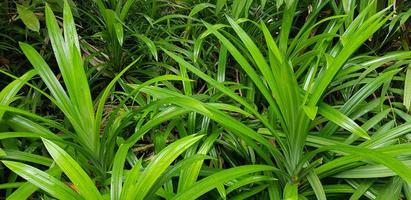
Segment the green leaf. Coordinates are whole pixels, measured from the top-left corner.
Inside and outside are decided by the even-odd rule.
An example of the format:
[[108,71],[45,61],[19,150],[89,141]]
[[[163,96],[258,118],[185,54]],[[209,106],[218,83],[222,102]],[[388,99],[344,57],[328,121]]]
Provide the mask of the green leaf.
[[[99,150],[99,132],[95,128],[95,122],[93,104],[91,97],[88,79],[84,69],[84,65],[82,59],[75,26],[69,4],[65,0],[64,7],[64,11],[63,15],[64,38],[54,14],[50,7],[46,3],[45,13],[47,29],[53,49],[54,55],[56,59],[67,90],[68,97],[67,101],[63,96],[56,96],[52,93],[57,100],[60,98],[64,98],[65,104],[64,106],[59,106],[71,123],[84,144],[93,152],[96,158]],[[34,63],[33,65],[39,73],[43,80],[46,78],[45,76],[54,76],[54,74],[46,64],[41,71],[37,69]],[[52,87],[56,87],[57,83],[54,81],[47,84],[48,88]],[[63,90],[61,93],[65,92],[63,88],[59,88],[59,90]],[[47,77],[48,78],[56,78],[52,77]]]
[[316,173],[314,172],[316,171],[310,171],[307,176],[307,180],[308,180],[318,200],[325,200],[327,199],[326,196],[323,186],[320,179]]
[[222,199],[223,198],[225,200],[226,198],[226,192],[225,188],[223,184],[218,184],[216,188],[217,188],[217,190],[219,193]]
[[6,152],[2,149],[0,147],[0,157],[2,157],[7,156]]
[[[206,159],[213,159],[212,157],[205,155],[199,154],[195,154],[193,155],[188,157],[183,160],[182,160],[175,164],[171,167],[165,172],[151,189],[151,190],[150,194],[145,198],[149,199],[153,197],[150,196],[154,193],[165,184],[173,177],[178,175],[178,172],[180,172],[183,170],[189,169],[190,166]],[[181,176],[179,176],[179,179],[181,179]],[[175,194],[171,195],[174,196],[174,195]]]
[[[27,152],[9,149],[5,149],[4,152],[1,148],[0,150],[0,158],[5,159],[15,160],[27,162],[30,162],[46,166],[51,166],[53,162],[50,158],[34,154]],[[4,153],[4,155],[1,154]]]
[[388,17],[385,17],[386,9],[374,15],[362,23],[361,23],[367,12],[362,12],[354,21],[342,36],[345,40],[350,42],[345,45],[340,51],[339,49],[337,56],[327,65],[327,69],[318,77],[314,86],[311,90],[312,94],[308,104],[310,106],[315,106],[318,102],[326,89],[337,73],[345,63],[350,56],[373,34],[388,20]]
[[[379,178],[396,176],[397,174],[387,167],[383,165],[376,165],[370,164],[347,170],[337,174],[333,175],[333,177],[342,178],[361,178],[359,179],[368,178]],[[402,163],[410,168],[411,168],[411,160],[405,160],[407,161],[402,161]]]
[[342,2],[345,13],[349,13],[351,10],[352,5],[354,5],[354,4],[353,0],[343,0]]
[[[0,91],[0,105],[8,106],[13,100],[13,99],[15,96],[25,84],[28,80],[30,80],[35,74],[36,76],[36,71],[34,70],[30,70],[23,75],[17,79],[10,83]],[[1,120],[5,112],[5,110],[0,110],[0,120]]]
[[67,108],[70,106],[69,99],[66,93],[61,85],[47,64],[41,56],[33,47],[28,44],[20,42],[19,45],[23,52],[42,79],[45,83],[53,96],[56,100],[56,105],[60,107],[63,111],[63,112],[70,109]]
[[361,198],[361,195],[362,197],[372,185],[374,181],[375,180],[369,179],[367,180],[361,181],[356,188],[356,190],[352,195],[350,198],[350,200],[357,200]]
[[58,180],[52,176],[38,169],[22,163],[10,161],[2,161],[3,164],[14,172],[28,181],[34,185],[40,188],[56,198],[64,200],[84,199],[81,197],[70,188],[62,182]]
[[304,104],[303,109],[304,111],[311,120],[314,120],[316,116],[318,109],[318,108],[316,105],[315,107],[311,106],[305,106]]
[[20,18],[28,29],[33,30],[31,31],[39,32],[40,26],[39,20],[37,16],[29,9],[31,8],[22,5],[16,4],[17,8],[17,13],[18,13]]
[[[39,138],[41,137],[51,139],[56,139],[56,137],[55,135],[51,135],[47,133],[38,133],[32,132],[34,133],[28,132],[0,132],[0,141],[1,139],[16,138]],[[59,139],[58,136],[57,139]]]
[[158,60],[158,55],[156,46],[152,40],[151,40],[146,36],[142,34],[135,34],[136,37],[141,40],[146,44],[149,49],[155,60]]
[[125,180],[124,183],[121,195],[122,198],[126,199],[127,196],[131,196],[134,191],[133,192],[133,187],[134,185],[138,180],[140,176],[142,169],[142,160],[140,159],[132,168],[130,171],[131,172],[127,175]]
[[216,15],[219,13],[226,4],[227,0],[216,0],[216,12],[215,10]]
[[[199,161],[195,163],[185,169],[182,170],[179,177],[178,187],[177,192],[183,191],[192,185],[197,181],[201,168],[203,164],[203,161]],[[207,155],[207,154],[213,146],[214,143],[218,136],[218,131],[217,131],[213,133],[208,137],[206,139],[201,146],[197,152],[197,155]],[[188,156],[192,158],[192,155]]]
[[121,46],[122,46],[124,38],[124,36],[123,25],[119,22],[115,22],[114,25],[115,34],[116,34],[118,41],[120,45]]
[[366,131],[365,131],[356,123],[351,119],[340,112],[339,111],[324,103],[320,103],[318,111],[321,115],[352,133],[357,135],[366,139],[370,139],[370,138]]
[[411,65],[409,65],[407,69],[406,74],[404,85],[404,96],[403,103],[408,111],[410,111],[411,103]]
[[403,184],[404,184],[400,177],[393,177],[386,185],[386,186],[381,189],[378,194],[376,200],[399,199],[400,199],[401,192]]
[[[27,199],[35,192],[39,189],[37,186],[29,182],[26,182],[22,185],[11,194],[8,196],[7,197],[8,200],[16,200]],[[61,171],[59,167],[55,165],[52,165],[49,169],[45,171],[48,174],[54,177],[58,177],[61,175]]]
[[[120,18],[121,21],[124,21],[129,11],[129,10],[136,0],[127,0],[126,2],[121,9]],[[120,3],[117,4],[120,5]]]
[[[369,160],[385,166],[394,172],[399,176],[405,181],[411,184],[411,179],[410,168],[403,163],[397,159],[389,155],[389,154],[378,151],[372,150],[366,148],[353,146],[343,145],[332,145],[330,146],[326,146],[318,149],[310,153],[306,158],[311,157],[319,152],[332,150],[345,153],[352,154],[352,156],[346,156],[341,158],[348,158],[349,163],[356,161]],[[341,166],[334,162],[333,164],[329,164],[328,168],[329,167],[334,168]],[[317,169],[317,174],[321,174],[320,173]]]
[[251,173],[261,172],[262,171],[274,171],[277,169],[271,166],[263,165],[246,165],[244,166],[236,167],[224,170],[221,171],[202,179],[186,190],[181,193],[177,194],[172,200],[177,200],[196,199],[207,192],[215,188],[219,185]]
[[286,200],[298,200],[298,186],[297,184],[287,183],[284,189],[284,195],[283,199]]
[[42,139],[45,146],[50,155],[61,169],[69,178],[78,189],[80,194],[86,199],[92,199],[101,200],[103,199],[101,195],[96,187],[94,183],[87,174],[80,166],[70,155],[57,145],[50,141],[46,139]]
[[181,154],[200,139],[204,136],[201,136],[190,135],[179,140],[171,144],[164,149],[158,154],[156,156],[145,169],[143,173],[140,174],[140,177],[134,186],[132,190],[134,195],[121,198],[124,199],[133,199],[138,200],[143,199],[148,193],[151,187],[155,184],[156,180],[160,177],[170,164]]
[[226,189],[226,193],[228,194],[243,186],[250,184],[259,183],[259,182],[268,181],[273,181],[278,180],[274,178],[269,176],[255,175],[251,175],[251,176],[243,178],[244,179],[239,180],[231,185]]
[[111,182],[111,199],[115,200],[120,198],[122,187],[123,168],[125,163],[126,157],[128,151],[143,135],[154,127],[166,121],[181,115],[188,113],[188,110],[182,109],[171,108],[164,111],[158,114],[136,131],[133,135],[128,138],[126,142],[120,145],[115,155],[113,163],[113,168]]
[[199,12],[207,8],[212,7],[212,8],[215,7],[213,4],[207,3],[202,3],[195,5],[191,10],[191,11],[189,15],[191,17],[195,15]]

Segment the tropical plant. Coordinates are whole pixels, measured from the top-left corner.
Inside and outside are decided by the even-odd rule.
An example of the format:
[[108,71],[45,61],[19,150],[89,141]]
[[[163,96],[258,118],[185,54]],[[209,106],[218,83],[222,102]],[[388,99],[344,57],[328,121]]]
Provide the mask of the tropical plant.
[[[184,199],[188,196],[193,197],[198,197],[216,187],[216,182],[221,184],[248,174],[275,170],[275,167],[262,165],[244,166],[212,173],[192,187],[174,194],[172,188],[161,188],[167,181],[171,180],[176,173],[190,165],[211,158],[200,152],[170,166],[177,157],[203,137],[192,134],[174,142],[158,152],[148,165],[144,167],[142,159],[137,159],[129,150],[147,132],[164,122],[187,112],[185,109],[174,107],[162,107],[168,101],[146,103],[139,108],[130,110],[122,110],[123,101],[107,118],[103,128],[102,126],[104,107],[105,102],[116,82],[136,61],[132,63],[114,78],[97,100],[97,110],[95,111],[81,57],[78,38],[70,8],[65,1],[63,17],[63,35],[59,29],[56,19],[50,8],[46,5],[46,23],[55,57],[64,81],[65,89],[38,52],[32,47],[25,43],[20,43],[21,48],[34,68],[8,85],[1,91],[2,101],[1,112],[2,120],[14,132],[1,132],[2,144],[7,147],[5,140],[17,150],[2,150],[2,158],[29,162],[47,167],[46,172],[21,162],[2,160],[4,165],[29,182],[22,184],[13,184],[12,187],[18,186],[18,189],[9,195],[8,199],[22,199],[27,198],[39,188],[55,198],[62,199],[101,199],[105,196],[109,196],[113,199],[142,199],[148,196],[160,196],[177,199]],[[64,115],[63,123],[56,122],[21,109],[8,106],[14,101],[15,94],[26,84],[38,91],[61,110]],[[16,138],[40,138],[52,160],[42,155],[37,155],[31,152],[19,151],[20,146]],[[37,73],[43,80],[51,94],[47,93],[27,82]],[[127,139],[117,135],[131,125],[136,119],[135,131]],[[146,85],[163,80],[190,80],[169,75],[160,77],[145,83]],[[214,134],[202,147],[203,149],[212,144],[216,138]],[[126,158],[132,168],[126,174],[124,170]],[[52,134],[51,128],[58,130],[60,135]],[[58,179],[69,181],[68,185]],[[148,114],[153,115],[147,120],[145,119]],[[119,151],[115,152],[118,143]],[[45,126],[35,121],[43,122]],[[61,171],[66,175],[61,177]],[[196,181],[196,177],[189,180]],[[11,75],[3,71],[4,74]],[[107,185],[108,180],[111,184]]]
[[[278,38],[274,38],[264,21],[254,25],[260,28],[265,40],[265,44],[254,44],[259,38],[252,38],[239,26],[248,22],[244,19],[234,20],[226,17],[236,35],[223,30],[226,25],[219,24],[213,25],[206,23],[207,29],[199,39],[201,40],[210,35],[217,37],[247,76],[243,81],[249,87],[241,91],[240,96],[224,84],[204,73],[178,55],[167,50],[163,50],[179,64],[208,83],[209,89],[214,88],[231,98],[246,111],[252,114],[260,123],[258,131],[246,129],[246,125],[236,121],[235,127],[229,127],[230,116],[226,116],[222,119],[217,119],[215,111],[211,109],[202,113],[217,121],[235,133],[249,136],[247,145],[253,148],[265,164],[273,165],[282,170],[282,174],[274,176],[280,180],[268,188],[270,199],[286,199],[305,198],[315,194],[317,199],[326,199],[326,195],[340,192],[336,188],[352,188],[352,180],[345,179],[346,183],[333,184],[339,179],[322,182],[323,179],[330,177],[345,178],[379,178],[388,176],[370,170],[367,174],[347,175],[357,170],[378,169],[383,166],[394,175],[402,177],[392,184],[400,184],[398,180],[403,180],[405,194],[408,194],[407,184],[411,182],[408,171],[407,160],[399,157],[407,155],[407,144],[388,142],[402,137],[408,132],[404,130],[408,123],[391,128],[384,134],[378,128],[373,132],[369,130],[385,120],[391,109],[384,105],[388,97],[386,91],[391,82],[404,66],[408,65],[411,54],[407,52],[393,52],[380,57],[362,55],[352,56],[360,46],[387,22],[392,15],[387,9],[372,14],[373,3],[366,7],[352,20],[353,11],[346,10],[347,14],[334,16],[317,21],[319,13],[330,2],[320,1],[313,5],[313,9],[302,28],[291,38],[293,20],[298,1],[286,2]],[[328,98],[337,103],[334,107],[327,103]],[[382,92],[370,100],[370,94],[375,96],[382,86]],[[384,149],[400,149],[394,154]],[[366,189],[354,195],[358,197],[365,193]],[[264,134],[266,138],[262,138],[257,132]],[[385,66],[387,62],[391,62],[390,67]],[[361,126],[354,120],[361,121]],[[364,119],[362,116],[372,114]],[[400,190],[393,195],[399,195]]]
[[[409,49],[409,19],[411,11],[409,2],[385,0],[343,1],[282,1],[223,0],[209,1],[101,1],[8,1],[0,4],[7,14],[0,16],[1,32],[0,55],[13,62],[1,63],[0,97],[0,195],[8,199],[303,199],[411,199],[410,123],[411,91],[411,53]],[[16,29],[20,34],[10,35]]]

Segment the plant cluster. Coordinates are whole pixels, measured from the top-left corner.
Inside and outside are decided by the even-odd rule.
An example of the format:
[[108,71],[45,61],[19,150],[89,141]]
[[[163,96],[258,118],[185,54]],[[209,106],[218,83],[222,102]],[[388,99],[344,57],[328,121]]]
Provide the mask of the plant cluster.
[[10,200],[33,199],[110,199],[114,200],[151,199],[183,200],[194,199],[351,199],[411,199],[411,52],[409,48],[411,32],[411,2],[399,0],[209,0],[205,1],[181,0],[85,0],[46,0],[6,1],[0,2],[0,168],[0,196]]

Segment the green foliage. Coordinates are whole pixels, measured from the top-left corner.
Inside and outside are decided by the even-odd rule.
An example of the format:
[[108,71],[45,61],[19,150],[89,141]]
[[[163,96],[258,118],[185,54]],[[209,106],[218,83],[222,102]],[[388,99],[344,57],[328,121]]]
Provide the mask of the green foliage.
[[38,18],[29,8],[22,5],[17,4],[17,13],[18,13],[20,18],[26,26],[29,29],[33,31],[39,32],[40,26],[39,20]]
[[409,31],[410,3],[406,1],[351,1],[216,0],[203,2],[193,1],[113,1],[52,1],[0,2],[0,9],[12,17],[0,16],[2,29],[0,45],[0,195],[10,199],[111,199],[115,200],[142,199],[411,199],[411,159],[410,70]]

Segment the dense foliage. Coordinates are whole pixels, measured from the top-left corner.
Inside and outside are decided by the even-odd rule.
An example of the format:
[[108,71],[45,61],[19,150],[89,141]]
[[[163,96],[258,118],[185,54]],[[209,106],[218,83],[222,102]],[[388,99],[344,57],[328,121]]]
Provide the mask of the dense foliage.
[[411,36],[411,2],[399,0],[221,0],[200,1],[180,0],[7,0],[0,3],[0,196],[10,200],[33,199],[171,199],[176,200],[201,199],[411,199],[411,52],[409,48]]

